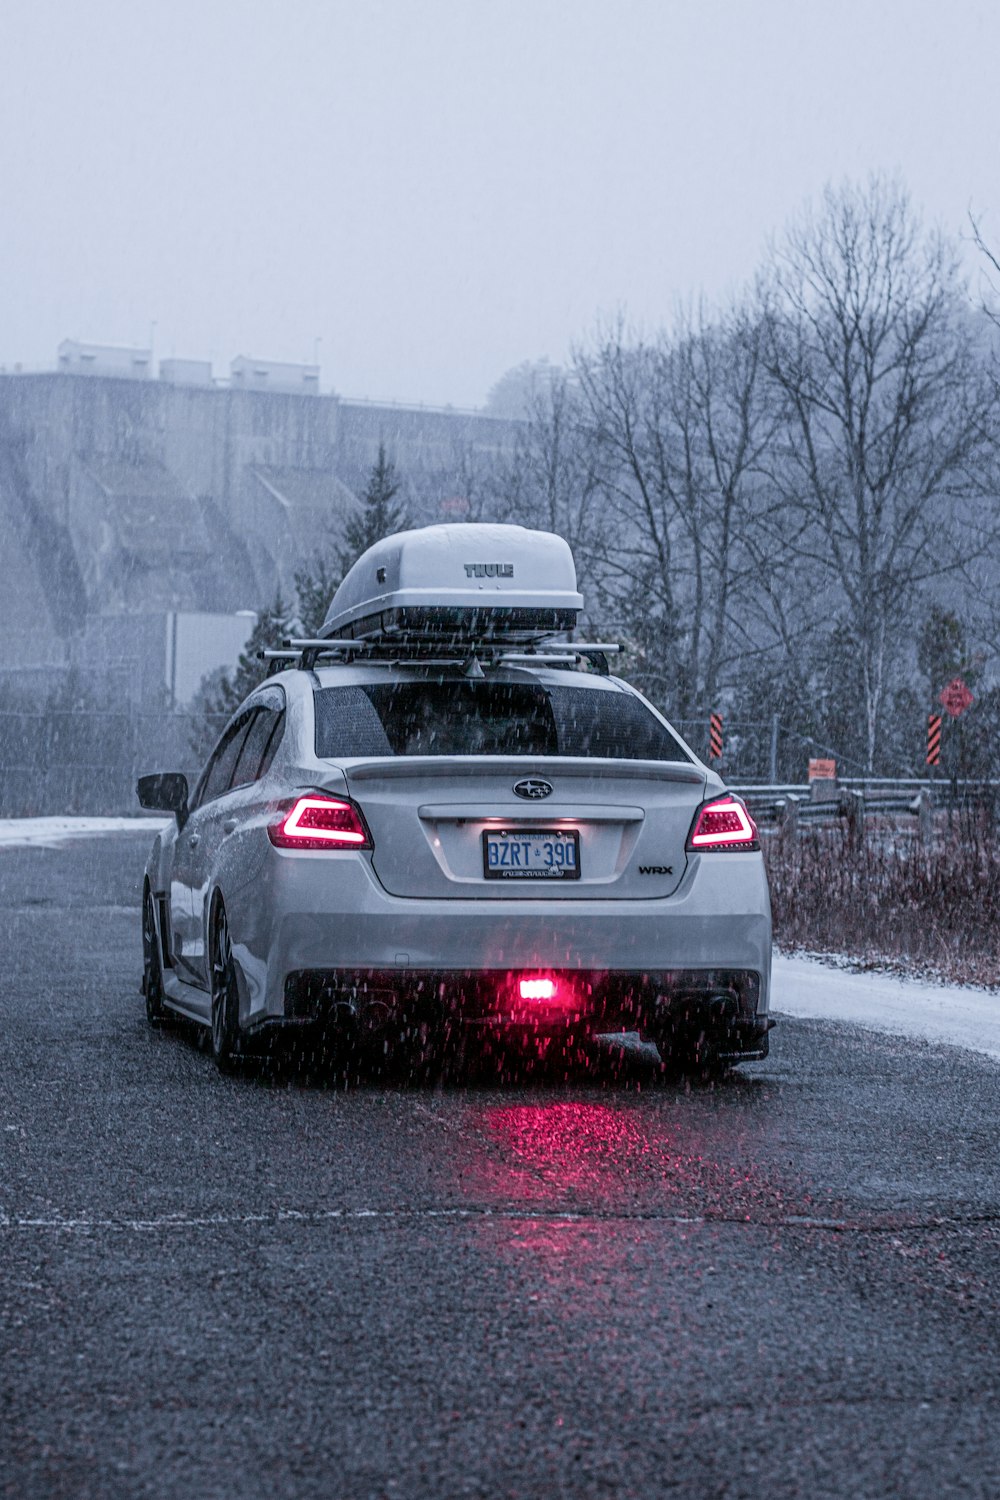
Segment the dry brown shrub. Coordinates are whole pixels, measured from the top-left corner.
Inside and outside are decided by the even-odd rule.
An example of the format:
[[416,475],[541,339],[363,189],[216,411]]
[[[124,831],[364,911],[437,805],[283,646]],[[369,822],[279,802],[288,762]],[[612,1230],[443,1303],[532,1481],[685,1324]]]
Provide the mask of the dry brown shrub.
[[920,843],[911,827],[895,825],[889,820],[870,820],[861,848],[853,848],[843,824],[802,830],[795,839],[774,835],[764,843],[774,915],[775,942],[786,949],[843,954],[866,963],[938,975],[954,981],[1000,986],[1000,845],[992,819],[966,816],[943,823],[932,842]]

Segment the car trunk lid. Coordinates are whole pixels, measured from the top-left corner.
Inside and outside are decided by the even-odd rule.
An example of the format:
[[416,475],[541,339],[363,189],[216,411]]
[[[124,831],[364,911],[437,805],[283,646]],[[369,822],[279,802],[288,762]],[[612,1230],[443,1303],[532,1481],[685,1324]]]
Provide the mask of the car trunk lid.
[[686,865],[685,845],[697,804],[703,799],[706,777],[699,767],[679,762],[603,761],[590,758],[454,757],[383,757],[342,763],[350,794],[360,805],[373,837],[372,867],[384,888],[396,896],[420,898],[532,899],[663,898],[677,889]]

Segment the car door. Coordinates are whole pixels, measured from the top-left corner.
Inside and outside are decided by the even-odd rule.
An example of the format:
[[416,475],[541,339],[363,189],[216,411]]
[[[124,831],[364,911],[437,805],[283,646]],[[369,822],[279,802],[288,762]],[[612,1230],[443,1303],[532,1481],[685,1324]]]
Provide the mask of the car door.
[[285,695],[278,688],[265,688],[246,705],[224,734],[208,768],[199,800],[181,836],[185,843],[184,873],[185,929],[184,959],[189,973],[199,984],[208,985],[207,924],[206,906],[223,841],[239,834],[241,821],[255,805],[251,790],[269,763],[280,737]]
[[255,715],[255,708],[246,708],[226,727],[200,779],[188,818],[178,835],[171,890],[173,926],[175,937],[175,960],[185,972],[183,977],[203,985],[207,983],[204,948],[204,934],[201,912],[207,853],[218,837],[220,800],[229,788],[242,745]]

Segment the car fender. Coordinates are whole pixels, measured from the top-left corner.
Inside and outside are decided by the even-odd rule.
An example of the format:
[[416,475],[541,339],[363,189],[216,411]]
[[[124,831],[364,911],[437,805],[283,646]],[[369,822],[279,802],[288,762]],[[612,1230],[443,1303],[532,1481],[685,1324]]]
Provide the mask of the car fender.
[[176,822],[170,827],[157,833],[155,837],[146,861],[145,871],[151,890],[159,894],[169,890],[170,882],[170,873],[176,836]]
[[227,913],[239,998],[240,1025],[245,1027],[254,1014],[262,1008],[266,992],[267,961],[255,956],[245,940],[246,908],[237,891],[230,890],[228,896],[224,883],[216,879],[210,886],[204,908],[204,931],[205,953],[210,954],[211,925],[217,900],[221,899]]
[[160,879],[162,862],[161,847],[161,836],[157,834],[146,858],[144,869],[144,880],[152,890],[161,890]]

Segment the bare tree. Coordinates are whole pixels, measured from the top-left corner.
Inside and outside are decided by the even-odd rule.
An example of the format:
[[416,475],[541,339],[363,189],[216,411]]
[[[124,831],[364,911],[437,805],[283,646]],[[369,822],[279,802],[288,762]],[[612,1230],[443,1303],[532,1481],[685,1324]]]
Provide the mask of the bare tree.
[[865,188],[827,189],[818,212],[805,215],[776,249],[763,301],[767,369],[782,409],[781,435],[771,466],[771,482],[783,501],[782,528],[774,537],[819,588],[826,586],[826,603],[847,623],[858,655],[868,769],[874,766],[895,653],[904,639],[922,586],[954,568],[978,545],[976,508],[997,491],[993,429],[996,401],[973,338],[954,253],[940,235],[924,232],[902,188],[876,178]]
[[500,478],[505,471],[510,452],[517,442],[511,431],[516,429],[516,424],[505,421],[496,425],[500,428],[494,444],[475,443],[464,437],[457,438],[450,445],[448,465],[438,485],[437,506],[437,519],[472,522],[496,521],[499,512],[501,491]]
[[1000,310],[998,310],[998,279],[1000,279],[1000,259],[984,235],[980,222],[970,210],[969,217],[974,243],[986,263],[987,269],[985,278],[990,291],[980,299],[980,309],[995,328],[1000,328]]
[[751,542],[769,502],[759,478],[775,423],[762,396],[760,329],[738,310],[713,324],[703,315],[682,321],[674,334],[649,343],[627,341],[620,325],[593,352],[577,359],[577,371],[597,449],[607,542],[601,556],[604,597],[630,636],[639,660],[638,677],[678,714],[705,713],[718,699],[726,667],[750,643],[748,595],[757,594],[761,559]]
[[510,457],[500,464],[495,478],[492,511],[500,518],[555,532],[567,539],[577,562],[578,580],[585,599],[593,592],[606,539],[602,522],[602,502],[598,454],[587,410],[574,379],[549,367],[545,379],[537,382],[524,395],[525,422],[515,439]]

